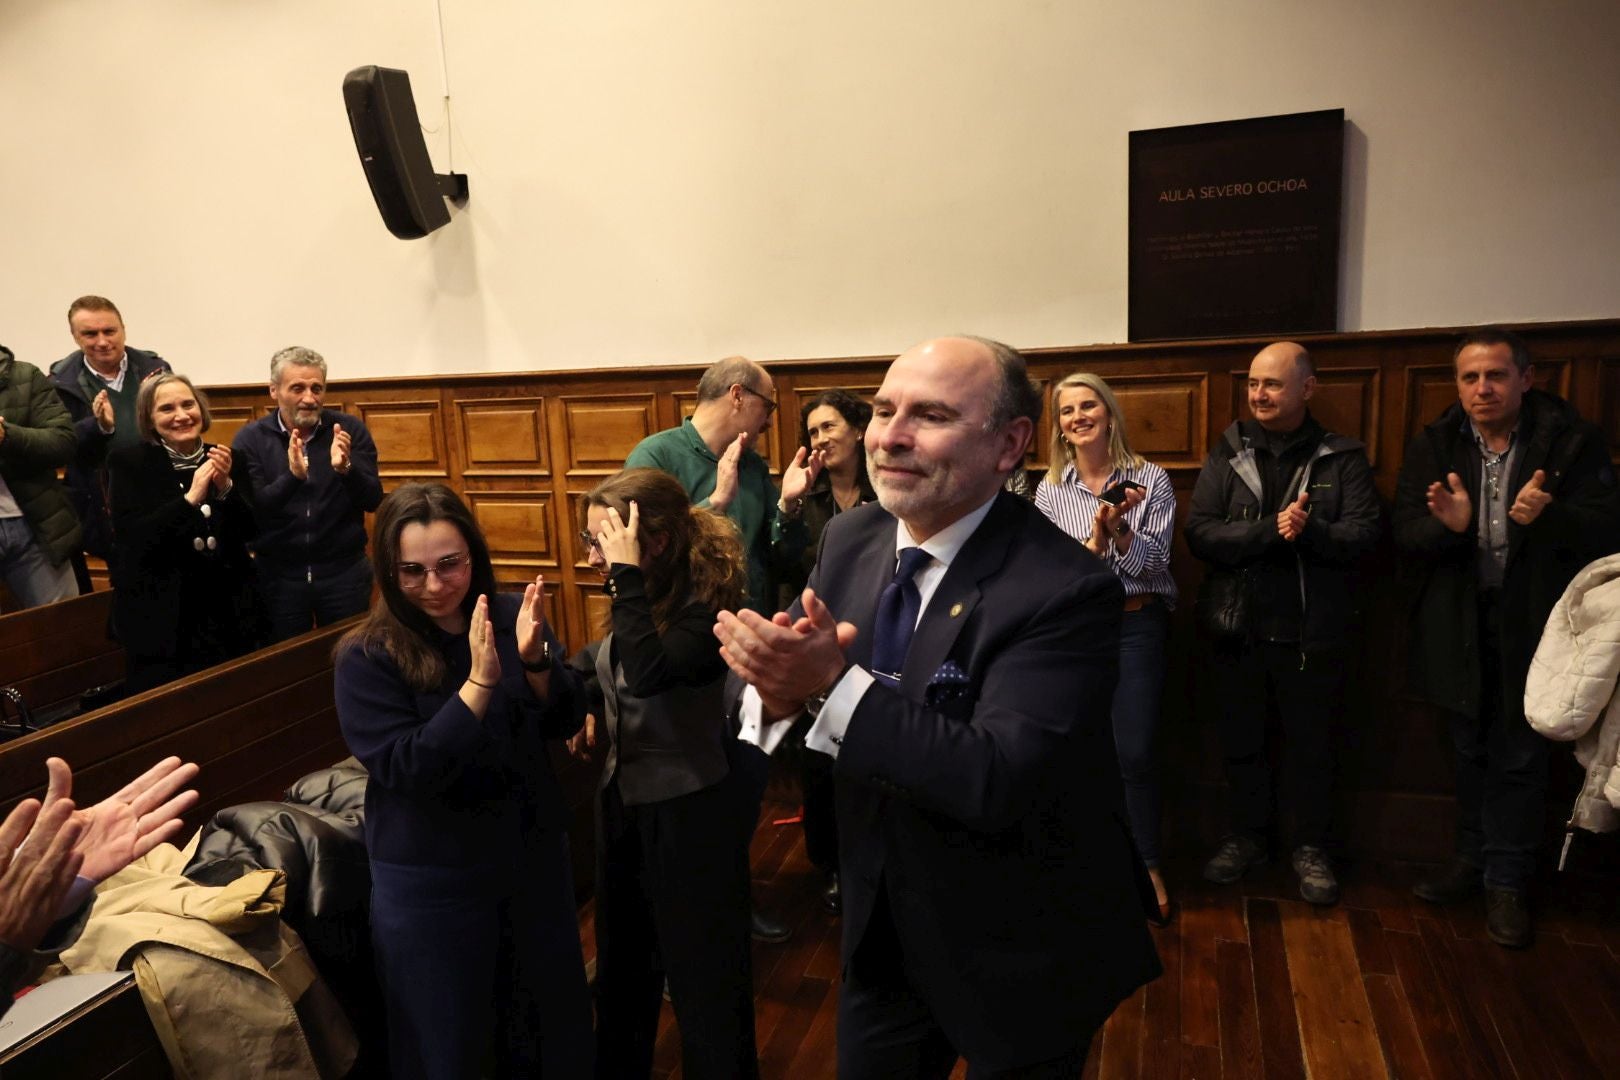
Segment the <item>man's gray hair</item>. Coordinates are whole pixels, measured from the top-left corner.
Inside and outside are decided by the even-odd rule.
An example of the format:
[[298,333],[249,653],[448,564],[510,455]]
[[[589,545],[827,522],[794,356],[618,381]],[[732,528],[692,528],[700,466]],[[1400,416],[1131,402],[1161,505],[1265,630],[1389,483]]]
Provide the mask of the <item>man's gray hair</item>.
[[997,431],[1019,417],[1027,417],[1033,426],[1038,424],[1042,409],[1041,393],[1028,377],[1026,360],[1016,349],[1002,342],[975,335],[961,335],[986,347],[996,361],[1000,378],[986,426],[986,431]]
[[272,356],[270,364],[270,377],[272,386],[279,386],[284,369],[289,366],[302,366],[313,367],[319,370],[324,381],[327,377],[327,363],[321,355],[313,350],[302,346],[291,346],[280,350]]
[[723,397],[734,383],[758,392],[762,368],[753,361],[741,356],[731,356],[715,362],[701,376],[697,385],[697,400],[699,404]]

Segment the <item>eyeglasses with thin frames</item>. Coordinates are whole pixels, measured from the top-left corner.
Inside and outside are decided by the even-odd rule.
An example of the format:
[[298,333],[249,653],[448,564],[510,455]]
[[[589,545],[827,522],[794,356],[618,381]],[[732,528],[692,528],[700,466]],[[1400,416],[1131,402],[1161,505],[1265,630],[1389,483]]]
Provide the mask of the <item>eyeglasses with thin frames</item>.
[[418,591],[425,587],[428,575],[434,573],[442,583],[458,579],[470,571],[470,554],[464,552],[445,556],[437,561],[432,567],[426,567],[420,564],[407,562],[397,565],[397,577],[401,589],[407,591]]
[[584,550],[588,557],[590,552],[594,551],[600,554],[602,549],[599,539],[588,531],[582,530],[577,534]]
[[739,383],[738,385],[743,391],[756,397],[765,403],[767,419],[773,416],[778,407],[777,401],[750,387]]

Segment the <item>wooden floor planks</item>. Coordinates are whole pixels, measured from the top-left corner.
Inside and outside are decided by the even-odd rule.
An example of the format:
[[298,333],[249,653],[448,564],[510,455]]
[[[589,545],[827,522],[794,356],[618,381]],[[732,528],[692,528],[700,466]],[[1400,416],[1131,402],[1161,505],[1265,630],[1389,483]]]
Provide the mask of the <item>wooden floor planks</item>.
[[[1620,933],[1614,932],[1620,896],[1587,884],[1543,903],[1535,947],[1514,953],[1489,942],[1479,909],[1439,910],[1410,898],[1415,867],[1359,867],[1346,873],[1343,902],[1322,910],[1299,901],[1285,867],[1266,868],[1240,886],[1217,888],[1196,879],[1196,866],[1170,866],[1178,915],[1168,928],[1153,931],[1166,973],[1122,1004],[1094,1040],[1082,1076],[1089,1080],[1196,1078],[1203,1080],[1314,1080],[1389,1076],[1412,1080],[1448,1080],[1452,1077],[1620,1077]],[[753,847],[756,900],[764,910],[793,927],[794,937],[780,945],[755,944],[756,1023],[763,1078],[835,1078],[840,922],[820,907],[821,876],[807,861],[798,826],[772,827],[785,808],[769,806]],[[655,1076],[681,1077],[679,1034],[665,1005],[655,1059]],[[595,954],[589,905],[580,919],[588,959]],[[960,1062],[952,1077],[967,1076]]]

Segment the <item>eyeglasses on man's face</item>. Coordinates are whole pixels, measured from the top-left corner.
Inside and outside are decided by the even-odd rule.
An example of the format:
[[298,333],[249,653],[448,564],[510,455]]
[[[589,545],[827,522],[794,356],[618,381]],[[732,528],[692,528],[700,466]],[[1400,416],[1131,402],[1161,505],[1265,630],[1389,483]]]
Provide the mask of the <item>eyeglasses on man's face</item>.
[[430,567],[410,562],[400,563],[397,567],[397,577],[400,587],[407,591],[416,591],[424,588],[429,574],[436,575],[442,583],[459,579],[470,571],[470,555],[464,552],[445,556]]
[[738,385],[740,389],[764,402],[766,407],[766,415],[767,419],[771,417],[777,409],[778,405],[777,401],[756,390],[740,383]]

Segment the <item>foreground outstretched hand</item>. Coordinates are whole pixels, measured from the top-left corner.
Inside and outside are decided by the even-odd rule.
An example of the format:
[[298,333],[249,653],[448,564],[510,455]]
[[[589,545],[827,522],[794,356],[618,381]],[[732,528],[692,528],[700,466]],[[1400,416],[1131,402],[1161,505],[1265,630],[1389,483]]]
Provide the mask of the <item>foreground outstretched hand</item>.
[[184,825],[181,816],[200,799],[196,790],[183,790],[201,771],[195,763],[183,763],[178,756],[163,759],[113,795],[86,809],[71,811],[72,773],[67,763],[57,756],[46,759],[49,780],[42,814],[60,804],[67,804],[82,832],[72,850],[84,860],[77,874],[99,883],[179,834]]
[[63,799],[42,810],[40,800],[28,799],[18,804],[0,827],[0,941],[18,951],[29,952],[36,948],[53,923],[61,916],[61,907],[81,868],[83,857],[76,848],[85,827],[75,818],[73,802]]

